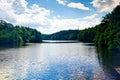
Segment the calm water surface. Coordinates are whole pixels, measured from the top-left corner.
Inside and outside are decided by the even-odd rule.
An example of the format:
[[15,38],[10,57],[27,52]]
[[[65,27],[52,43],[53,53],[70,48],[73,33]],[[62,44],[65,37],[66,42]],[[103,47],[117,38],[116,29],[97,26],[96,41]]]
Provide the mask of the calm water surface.
[[29,46],[25,46],[20,48],[13,48],[1,49],[0,52],[0,80],[114,80],[111,76],[106,67],[103,67],[99,59],[98,58],[98,54],[97,54],[95,46],[89,46],[88,44],[82,43],[42,43],[40,44],[30,44]]

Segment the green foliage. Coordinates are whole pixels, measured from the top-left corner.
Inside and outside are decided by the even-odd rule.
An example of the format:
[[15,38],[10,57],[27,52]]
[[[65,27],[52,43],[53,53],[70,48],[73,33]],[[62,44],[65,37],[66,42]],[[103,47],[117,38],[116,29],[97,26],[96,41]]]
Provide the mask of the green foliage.
[[0,23],[0,45],[9,45],[16,46],[21,45],[25,43],[32,42],[33,43],[37,43],[42,42],[41,33],[34,29],[29,28],[22,26],[13,26],[13,25],[9,23],[5,23],[7,22],[1,20]]
[[104,17],[103,18],[103,19],[100,24],[95,26],[94,28],[90,28],[83,30],[81,30],[78,36],[78,40],[80,41],[87,42],[95,42],[96,46],[99,48],[103,47],[103,46],[109,49],[110,50],[115,51],[119,50],[120,52],[120,5],[118,5],[112,12],[108,14]]
[[105,46],[106,47],[110,50],[120,50],[120,5],[118,5],[113,11],[105,16],[102,21],[101,24],[97,25],[96,28],[95,35],[96,33],[95,37],[95,41],[96,45],[100,48],[101,46]]
[[89,29],[82,30],[80,31],[78,36],[78,40],[84,42],[94,42],[94,38],[95,34],[94,28],[87,28]]
[[77,40],[77,35],[78,37],[79,30],[65,30],[67,31],[62,31],[58,32],[48,35],[43,34],[42,36],[44,40]]

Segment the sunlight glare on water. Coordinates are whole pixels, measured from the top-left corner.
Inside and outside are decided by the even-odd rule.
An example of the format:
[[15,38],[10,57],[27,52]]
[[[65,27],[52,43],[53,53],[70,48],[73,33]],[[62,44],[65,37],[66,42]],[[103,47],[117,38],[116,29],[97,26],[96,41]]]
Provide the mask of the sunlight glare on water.
[[92,46],[86,45],[83,43],[43,43],[41,44],[31,44],[28,46],[23,47],[19,48],[14,48],[4,49],[0,51],[0,80],[32,80],[30,79],[37,80],[99,80],[110,80],[109,77],[109,75],[103,71],[103,69],[99,63],[98,58],[96,52],[95,46]]

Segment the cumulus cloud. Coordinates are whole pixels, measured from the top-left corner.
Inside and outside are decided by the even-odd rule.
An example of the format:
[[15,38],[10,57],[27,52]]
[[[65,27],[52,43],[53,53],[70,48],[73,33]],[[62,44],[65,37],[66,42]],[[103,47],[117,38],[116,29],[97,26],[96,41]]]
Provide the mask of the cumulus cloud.
[[66,5],[66,2],[68,1],[64,0],[56,0],[59,4]]
[[[0,0],[0,19],[4,20],[8,20],[7,21],[16,25],[21,25],[31,27],[36,29],[42,32],[43,33],[51,33],[56,32],[61,30],[76,29],[82,29],[93,26],[99,23],[99,21],[97,17],[96,19],[97,14],[96,14],[79,19],[80,18],[72,19],[61,19],[59,15],[55,17],[52,18],[54,19],[49,19],[48,16],[50,15],[51,11],[39,6],[40,5],[34,4],[28,8],[28,4],[27,1],[23,0]],[[87,20],[88,19],[90,20]]]
[[71,8],[76,8],[82,10],[80,9],[85,10],[90,10],[89,7],[87,7],[83,4],[79,2],[80,3],[75,3],[73,2],[69,3],[68,4],[66,0],[55,0],[60,4],[65,5]]
[[88,19],[86,20],[91,19],[91,20],[97,17],[99,15],[97,14],[92,14],[94,15],[87,16],[82,19]]
[[38,4],[34,4],[29,8],[27,7],[28,3],[24,0],[0,0],[0,19],[7,20],[9,22],[19,25],[31,26],[33,27],[46,26],[46,22],[48,21],[47,17],[50,13],[50,10],[48,10],[37,5]]
[[90,3],[94,5],[93,6],[97,8],[99,12],[109,12],[113,10],[113,8],[114,8],[119,4],[119,0],[94,0]]
[[[11,0],[12,1],[6,0],[0,0],[0,19],[9,20],[7,21],[15,22],[15,19],[14,16],[15,18],[14,11],[11,6],[11,4],[14,2]],[[12,17],[13,17],[13,18],[12,19]]]
[[72,2],[67,5],[68,7],[80,9],[85,10],[91,10],[83,4],[81,3],[76,3]]
[[13,7],[11,8],[15,11],[14,12],[19,14],[25,12],[26,8],[27,10],[27,5],[28,3],[24,0],[14,0],[11,6]]
[[[44,31],[41,33],[47,32],[48,34],[51,33],[63,30],[74,29],[81,29],[79,30],[84,29],[90,27],[92,27],[100,23],[100,21],[97,17],[97,14],[93,14],[96,16],[92,17],[90,17],[94,15],[91,15],[83,18],[69,19],[62,19],[56,18],[49,20],[50,24],[48,29],[47,27],[46,29],[42,27],[36,28],[40,31]],[[88,18],[90,19],[87,19]]]
[[23,23],[25,26],[29,26],[38,27],[42,25],[44,28],[45,26],[47,21],[48,21],[47,17],[50,13],[50,11],[45,9],[46,8],[42,8],[35,4],[32,4],[34,5],[30,7],[32,8],[28,9],[27,10],[25,13],[21,14],[18,16],[17,15],[18,20],[17,18],[17,23],[22,25]]

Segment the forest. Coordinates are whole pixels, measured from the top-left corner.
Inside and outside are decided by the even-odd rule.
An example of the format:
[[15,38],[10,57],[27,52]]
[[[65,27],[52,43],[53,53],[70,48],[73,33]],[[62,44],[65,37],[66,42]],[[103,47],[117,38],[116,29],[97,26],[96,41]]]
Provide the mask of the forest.
[[17,46],[21,45],[25,43],[31,42],[32,43],[38,43],[42,42],[42,40],[41,33],[34,29],[28,28],[30,27],[18,26],[14,26],[13,24],[5,22],[6,21],[0,20],[0,45],[4,45]]
[[78,38],[79,30],[63,30],[65,31],[60,31],[49,35],[43,34],[42,37],[44,40],[77,40]]
[[80,41],[87,42],[95,42],[96,46],[99,48],[105,47],[106,48],[113,51],[119,51],[120,49],[120,5],[118,5],[112,12],[104,16],[100,24],[96,25],[94,28],[90,28],[83,30],[79,32],[78,40]]

